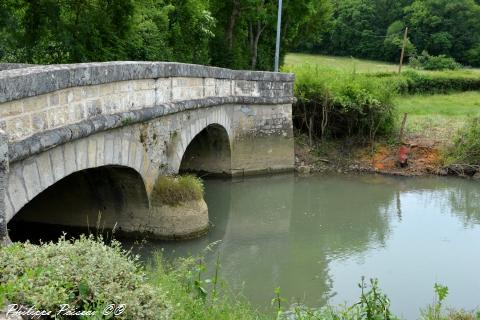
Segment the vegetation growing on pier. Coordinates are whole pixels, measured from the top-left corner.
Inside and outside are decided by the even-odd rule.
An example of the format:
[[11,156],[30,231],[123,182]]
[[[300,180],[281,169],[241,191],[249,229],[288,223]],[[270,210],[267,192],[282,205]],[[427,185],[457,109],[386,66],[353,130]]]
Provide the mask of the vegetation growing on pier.
[[175,206],[188,201],[203,199],[204,187],[202,180],[196,176],[190,175],[181,175],[177,176],[160,176],[155,183],[152,201],[154,201],[156,205],[164,205]]

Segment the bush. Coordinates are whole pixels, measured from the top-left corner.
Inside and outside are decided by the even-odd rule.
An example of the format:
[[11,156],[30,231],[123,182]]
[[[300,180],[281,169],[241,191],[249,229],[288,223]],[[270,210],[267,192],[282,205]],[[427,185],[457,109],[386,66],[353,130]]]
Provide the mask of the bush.
[[394,73],[383,73],[371,74],[368,76],[380,79],[391,84],[395,88],[394,90],[399,94],[436,94],[480,90],[480,78],[477,73],[469,71],[452,71],[420,72],[412,70],[403,71],[401,75]]
[[430,55],[424,50],[421,55],[418,55],[410,59],[410,66],[417,69],[430,70],[457,70],[461,68],[461,64],[457,63],[453,58],[445,56],[446,55],[440,55],[436,56]]
[[4,306],[6,301],[27,306],[34,306],[39,310],[50,310],[55,313],[59,311],[61,304],[67,304],[78,311],[96,311],[97,316],[92,319],[100,319],[103,309],[110,304],[127,304],[125,311],[117,318],[122,319],[166,319],[170,309],[164,294],[160,288],[155,288],[147,282],[146,274],[138,262],[138,258],[121,249],[120,243],[114,240],[109,247],[91,236],[83,236],[76,240],[67,241],[62,236],[57,243],[48,243],[37,246],[29,243],[19,243],[6,247],[0,248],[0,307]]
[[[363,277],[362,282],[358,285],[361,289],[361,293],[359,301],[351,306],[344,306],[336,308],[331,306],[327,306],[319,309],[307,309],[309,308],[295,306],[292,310],[286,313],[281,319],[314,320],[374,320],[378,319],[385,320],[398,320],[399,318],[393,315],[390,310],[390,301],[386,295],[381,291],[378,285],[378,280],[374,279],[370,279],[370,285],[367,285]],[[290,313],[294,317],[289,317]]]
[[302,131],[308,132],[311,137],[324,138],[328,136],[332,137],[357,136],[368,137],[372,142],[376,135],[388,133],[393,128],[394,113],[393,98],[396,92],[389,82],[378,78],[356,73],[349,74],[327,69],[323,69],[307,65],[291,66],[287,71],[294,72],[296,76],[295,91],[297,102],[293,107],[294,120],[297,128]]
[[183,176],[162,176],[158,178],[154,188],[152,199],[156,205],[163,205],[176,206],[187,201],[203,199],[204,187],[201,179],[192,175],[185,175]]
[[471,119],[467,125],[461,130],[457,133],[457,137],[455,138],[453,146],[447,151],[446,160],[447,164],[457,164],[480,165],[480,117],[476,117]]
[[205,277],[207,271],[203,259],[190,257],[178,259],[172,262],[165,262],[158,253],[146,268],[149,274],[153,285],[163,288],[169,295],[169,299],[174,302],[175,306],[169,316],[169,320],[184,320],[188,319],[203,320],[262,320],[273,319],[269,315],[260,313],[249,305],[245,298],[237,294],[230,292],[219,275],[221,273],[219,262],[217,265],[215,272],[208,272],[212,277]]

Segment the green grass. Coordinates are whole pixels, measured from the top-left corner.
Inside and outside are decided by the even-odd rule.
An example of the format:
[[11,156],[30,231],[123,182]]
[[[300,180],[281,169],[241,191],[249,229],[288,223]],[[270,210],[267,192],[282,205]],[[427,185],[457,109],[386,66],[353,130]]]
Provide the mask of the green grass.
[[[408,113],[407,127],[407,134],[423,136],[444,142],[451,141],[456,132],[466,124],[467,120],[475,116],[480,116],[480,92],[464,92],[445,95],[423,95],[403,96],[399,97],[395,100],[400,115]],[[398,121],[402,120],[400,116]]]
[[367,60],[357,59],[350,57],[341,57],[320,55],[297,53],[288,53],[285,58],[285,66],[288,66],[306,64],[316,65],[327,68],[350,72],[354,70],[358,72],[366,73],[381,72],[394,72],[398,71],[398,65],[392,64],[386,62]]
[[162,176],[157,179],[152,196],[152,201],[157,205],[163,205],[176,206],[187,201],[196,200],[200,200],[203,198],[204,188],[202,180],[196,176],[190,175],[186,175],[182,176]]
[[[288,53],[285,58],[285,67],[296,65],[306,64],[317,65],[324,68],[329,68],[342,71],[350,72],[354,71],[364,73],[398,72],[398,64],[390,63],[382,61],[378,61],[359,59],[351,57],[342,57],[311,54],[299,53]],[[447,76],[450,75],[470,75],[477,78],[480,73],[480,69],[461,69],[463,70],[451,71],[421,71],[425,73],[436,74],[442,73]],[[410,69],[407,64],[403,69],[404,70]]]

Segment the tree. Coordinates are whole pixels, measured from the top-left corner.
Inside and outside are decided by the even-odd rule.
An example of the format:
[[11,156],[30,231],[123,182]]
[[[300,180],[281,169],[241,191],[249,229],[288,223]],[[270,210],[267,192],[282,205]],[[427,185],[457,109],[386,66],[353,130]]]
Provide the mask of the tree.
[[470,64],[475,64],[475,60],[471,60],[471,50],[480,44],[480,6],[472,0],[458,0],[454,1],[444,0],[415,0],[412,4],[405,9],[407,23],[411,28],[411,39],[419,51],[425,50],[429,53],[435,55],[445,54],[454,58],[461,63]]
[[168,45],[171,49],[175,61],[202,64],[209,64],[211,60],[209,45],[210,41],[214,36],[215,19],[210,12],[209,2],[204,0],[169,0],[165,3],[173,7],[168,16],[169,21],[168,36]]
[[156,61],[163,60],[173,60],[173,56],[172,49],[169,45],[169,15],[175,8],[174,6],[165,4],[164,0],[138,0],[135,5],[135,13],[133,19],[132,32],[129,34],[128,47],[127,47],[129,59],[136,60],[152,60]]
[[[211,8],[215,8],[213,13],[218,23],[215,33],[215,38],[212,42],[213,53],[213,64],[236,68],[247,68],[265,70],[272,70],[275,50],[275,40],[278,0],[215,0]],[[330,0],[284,0],[282,26],[282,57],[287,50],[304,43],[309,43],[320,41],[322,35],[328,24],[331,12]]]
[[73,62],[118,60],[126,58],[125,47],[125,41],[130,30],[133,7],[132,0],[38,0],[29,0],[27,4],[23,24],[26,29],[21,41],[26,50],[25,62],[40,63],[50,63]]
[[17,0],[5,0],[0,2],[0,61],[13,62],[18,61],[18,57],[24,58],[25,53],[20,44],[19,41],[25,35],[25,29],[23,23],[27,4],[25,1]]

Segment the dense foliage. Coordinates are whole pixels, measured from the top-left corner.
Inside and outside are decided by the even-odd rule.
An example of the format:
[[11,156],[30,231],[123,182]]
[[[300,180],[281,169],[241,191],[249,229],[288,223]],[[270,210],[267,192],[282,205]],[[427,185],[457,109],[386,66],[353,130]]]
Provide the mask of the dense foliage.
[[477,74],[467,71],[460,72],[456,71],[430,72],[420,72],[409,70],[404,72],[400,75],[391,73],[375,74],[369,75],[372,77],[381,79],[392,84],[398,94],[441,94],[445,93],[469,91],[480,90],[480,79]]
[[456,70],[461,68],[461,65],[454,60],[453,58],[443,55],[434,56],[429,54],[424,50],[421,55],[414,56],[410,61],[410,66],[413,68],[427,70]]
[[394,73],[360,73],[344,71],[304,64],[286,67],[285,71],[294,72],[296,76],[294,91],[297,101],[293,107],[294,125],[297,130],[309,135],[310,143],[315,139],[354,137],[366,138],[368,142],[373,142],[376,136],[391,133],[395,124],[396,110],[393,100],[396,95],[417,94],[436,94],[480,90],[480,79],[476,73],[471,71],[438,71],[432,72],[408,70],[400,74]]
[[480,66],[480,4],[473,0],[332,0],[334,10],[332,26],[328,30],[324,41],[311,47],[311,50],[330,54],[361,57],[379,60],[398,61],[405,27],[409,27],[409,40],[407,48],[407,55],[411,56],[425,51],[432,55],[446,55],[465,65]]
[[471,119],[467,125],[463,129],[459,131],[453,145],[447,152],[446,159],[448,163],[463,164],[472,165],[476,165],[480,166],[480,117],[476,117]]
[[[117,60],[164,60],[215,65],[240,69],[272,70],[274,57],[277,10],[277,0],[34,0],[5,0],[0,2],[0,61],[15,62],[48,63]],[[284,0],[282,30],[282,55],[292,49],[391,61],[398,61],[405,26],[409,28],[406,57],[414,57],[424,51],[433,56],[446,55],[465,65],[480,66],[480,4],[473,0]]]
[[354,136],[353,135],[368,137],[372,142],[376,135],[389,132],[393,126],[394,115],[393,98],[395,94],[395,90],[390,81],[385,81],[381,78],[372,77],[364,74],[347,73],[305,65],[289,68],[288,70],[296,73],[295,94],[298,100],[293,109],[295,126],[301,131],[308,132],[310,139],[317,138]]
[[[47,310],[56,313],[60,311],[62,304],[69,304],[71,310],[96,312],[97,316],[91,319],[101,319],[102,312],[108,305],[128,303],[127,308],[118,319],[167,319],[171,308],[161,287],[153,286],[149,283],[145,272],[138,262],[138,258],[122,249],[119,242],[114,241],[108,246],[90,236],[82,236],[79,240],[68,241],[63,237],[56,243],[46,243],[38,246],[28,243],[17,243],[11,246],[0,248],[0,305],[2,309],[7,301],[13,303],[29,306],[34,306],[38,310]],[[72,317],[58,317],[62,319]]]
[[[0,3],[0,62],[55,63],[118,60],[162,60],[216,65],[234,68],[272,70],[274,61],[277,8],[276,0],[85,0],[38,0],[34,1],[20,0],[5,0]],[[297,1],[284,1],[282,32],[282,53],[304,41],[319,42],[331,12],[330,0],[301,0]]]

